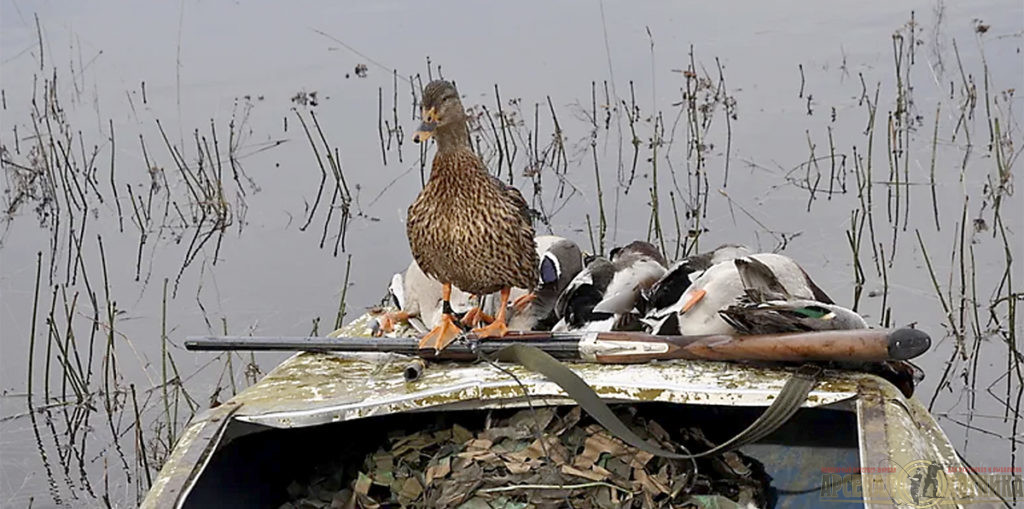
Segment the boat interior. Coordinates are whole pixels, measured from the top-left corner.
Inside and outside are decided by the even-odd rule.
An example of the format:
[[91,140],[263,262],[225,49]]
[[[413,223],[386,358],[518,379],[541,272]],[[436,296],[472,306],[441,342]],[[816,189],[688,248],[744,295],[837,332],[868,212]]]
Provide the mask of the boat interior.
[[[512,412],[508,409],[426,411],[371,417],[304,428],[278,429],[235,420],[229,425],[209,461],[183,502],[186,508],[222,507],[227,499],[239,507],[278,507],[288,499],[287,488],[292,481],[328,464],[343,464],[346,478],[354,478],[367,454],[375,451],[399,430],[408,432],[426,428],[439,429],[457,423],[471,430],[484,428],[488,412]],[[772,508],[808,508],[820,506],[823,474],[831,469],[851,469],[859,466],[859,437],[856,413],[840,404],[838,408],[803,408],[779,429],[759,442],[740,448],[741,452],[760,461],[771,478]],[[671,434],[675,433],[672,427],[699,427],[710,441],[720,443],[735,435],[755,420],[765,408],[704,405],[684,405],[660,403],[632,403],[638,413],[657,421]]]

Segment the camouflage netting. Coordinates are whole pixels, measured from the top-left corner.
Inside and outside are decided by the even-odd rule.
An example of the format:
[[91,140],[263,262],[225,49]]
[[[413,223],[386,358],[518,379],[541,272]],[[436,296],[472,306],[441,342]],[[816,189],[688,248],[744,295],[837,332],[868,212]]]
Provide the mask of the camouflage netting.
[[[694,461],[662,459],[624,444],[581,413],[579,408],[542,407],[515,412],[489,415],[480,429],[468,429],[459,424],[427,426],[422,430],[393,432],[387,442],[365,457],[361,465],[330,464],[318,465],[310,476],[292,481],[288,489],[291,500],[281,508],[373,508],[396,507],[431,508],[630,508],[701,507],[714,508],[763,507],[768,504],[770,480],[759,461],[735,451],[713,458]],[[660,443],[663,448],[682,451],[680,444],[696,452],[712,446],[698,428],[683,428],[670,435],[657,421],[639,415],[635,407],[619,406],[617,414],[642,437]]]

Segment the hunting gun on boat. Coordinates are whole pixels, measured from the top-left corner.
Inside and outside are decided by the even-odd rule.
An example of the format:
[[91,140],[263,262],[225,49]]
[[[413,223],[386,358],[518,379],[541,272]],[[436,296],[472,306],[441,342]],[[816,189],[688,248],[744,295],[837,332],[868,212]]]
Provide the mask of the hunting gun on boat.
[[526,345],[538,348],[559,360],[619,364],[642,363],[654,360],[686,359],[691,360],[760,361],[803,362],[811,361],[858,362],[880,362],[912,359],[927,351],[931,343],[928,333],[911,328],[889,330],[857,329],[757,335],[654,335],[638,332],[513,332],[504,337],[480,339],[469,332],[441,351],[419,348],[419,338],[409,337],[390,338],[344,337],[285,337],[209,336],[188,338],[185,343],[186,349],[194,351],[262,351],[386,352],[418,356],[431,360],[471,361],[483,356],[495,355],[512,345]]

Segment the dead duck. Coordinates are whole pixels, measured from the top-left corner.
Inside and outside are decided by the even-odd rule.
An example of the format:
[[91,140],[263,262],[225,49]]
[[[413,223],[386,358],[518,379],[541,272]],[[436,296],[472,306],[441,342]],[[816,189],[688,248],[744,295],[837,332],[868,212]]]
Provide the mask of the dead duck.
[[[771,269],[756,259],[736,259],[737,268],[744,286],[744,294],[738,302],[718,311],[719,316],[739,334],[777,334],[833,330],[866,329],[868,325],[864,318],[854,311],[833,303],[793,297]],[[831,364],[842,369],[851,369],[875,374],[888,380],[898,387],[906,397],[911,397],[915,387],[924,377],[923,371],[913,364],[905,361],[885,361],[880,363],[836,362]],[[816,299],[828,299],[822,292]]]
[[585,267],[571,282],[558,298],[556,302],[556,316],[560,319],[551,330],[556,331],[586,330],[588,326],[601,330],[611,330],[613,315],[605,313],[593,313],[594,307],[601,302],[605,291],[615,274],[615,268],[611,261],[606,258],[592,256],[587,258]]
[[655,334],[678,334],[677,316],[683,303],[681,297],[694,281],[713,265],[751,254],[747,247],[735,244],[723,244],[712,250],[687,257],[673,264],[661,279],[655,283],[645,295],[646,309],[644,320]]
[[592,257],[588,262],[585,269],[573,280],[559,298],[556,304],[556,312],[560,320],[552,330],[573,330],[606,331],[630,326],[636,311],[636,304],[642,293],[662,277],[667,270],[664,257],[652,244],[642,241],[635,241],[623,247],[614,249],[610,253],[611,259]]
[[[715,264],[704,271],[681,295],[677,303],[672,306],[676,326],[673,330],[671,320],[665,321],[660,329],[652,332],[663,334],[724,334],[737,332],[718,313],[754,293],[756,302],[772,300],[809,300],[831,305],[833,301],[814,283],[803,269],[791,258],[779,254],[761,253],[737,258]],[[648,314],[647,319],[664,318]]]
[[573,241],[557,236],[537,236],[536,241],[539,260],[539,279],[533,292],[534,298],[525,297],[530,294],[524,289],[513,289],[513,298],[520,294],[516,300],[522,305],[514,308],[508,323],[510,330],[546,330],[551,328],[557,320],[555,316],[555,306],[558,298],[571,282],[583,269],[583,255],[578,245]]
[[834,304],[828,304],[812,300],[800,299],[773,300],[758,302],[748,299],[743,299],[739,302],[719,311],[719,315],[734,329],[741,334],[767,334],[832,330],[860,329],[869,328],[863,317],[851,310]]
[[[414,259],[405,271],[393,275],[389,288],[389,297],[396,310],[384,313],[377,317],[378,325],[375,330],[383,333],[392,332],[396,324],[405,322],[421,333],[425,333],[438,324],[441,315],[443,286],[438,280],[425,274]],[[451,293],[450,306],[456,314],[464,314],[473,307],[471,295],[453,286]]]
[[489,174],[483,162],[470,147],[466,114],[456,89],[451,82],[436,80],[425,86],[422,96],[422,123],[412,139],[418,143],[433,137],[437,144],[429,180],[408,210],[407,233],[413,257],[425,273],[442,282],[442,314],[437,325],[421,339],[420,347],[442,349],[463,332],[455,322],[449,302],[452,285],[480,297],[500,290],[502,301],[494,321],[489,325],[473,330],[480,337],[501,336],[507,334],[506,311],[511,287],[531,288],[538,279],[538,263],[529,209],[520,193]]
[[719,315],[734,329],[742,334],[758,334],[868,328],[862,316],[850,310],[836,305],[803,273],[809,288],[818,301],[794,296],[780,280],[774,270],[762,261],[753,257],[737,258],[734,262],[743,285],[745,294],[737,303],[720,310]]

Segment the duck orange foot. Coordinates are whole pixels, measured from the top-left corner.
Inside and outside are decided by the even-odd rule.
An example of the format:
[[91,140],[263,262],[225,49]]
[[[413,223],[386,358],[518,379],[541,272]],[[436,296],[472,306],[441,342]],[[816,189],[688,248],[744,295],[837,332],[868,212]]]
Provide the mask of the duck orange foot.
[[518,312],[523,312],[528,305],[537,299],[537,295],[531,292],[521,296],[515,299],[512,304],[513,309]]
[[491,323],[495,319],[483,312],[481,308],[478,306],[472,308],[466,312],[460,322],[464,325],[471,327],[476,327],[481,323]]
[[496,319],[491,323],[485,327],[473,329],[472,332],[475,333],[478,338],[487,338],[502,337],[508,334],[509,330],[506,325],[504,317],[500,317]]
[[407,322],[411,315],[408,312],[399,310],[399,311],[386,312],[378,318],[379,330],[382,333],[388,333],[393,331],[397,322]]
[[419,349],[432,348],[436,351],[442,350],[462,334],[462,329],[457,326],[451,315],[447,314],[442,314],[438,324],[430,331],[421,338],[419,345]]

